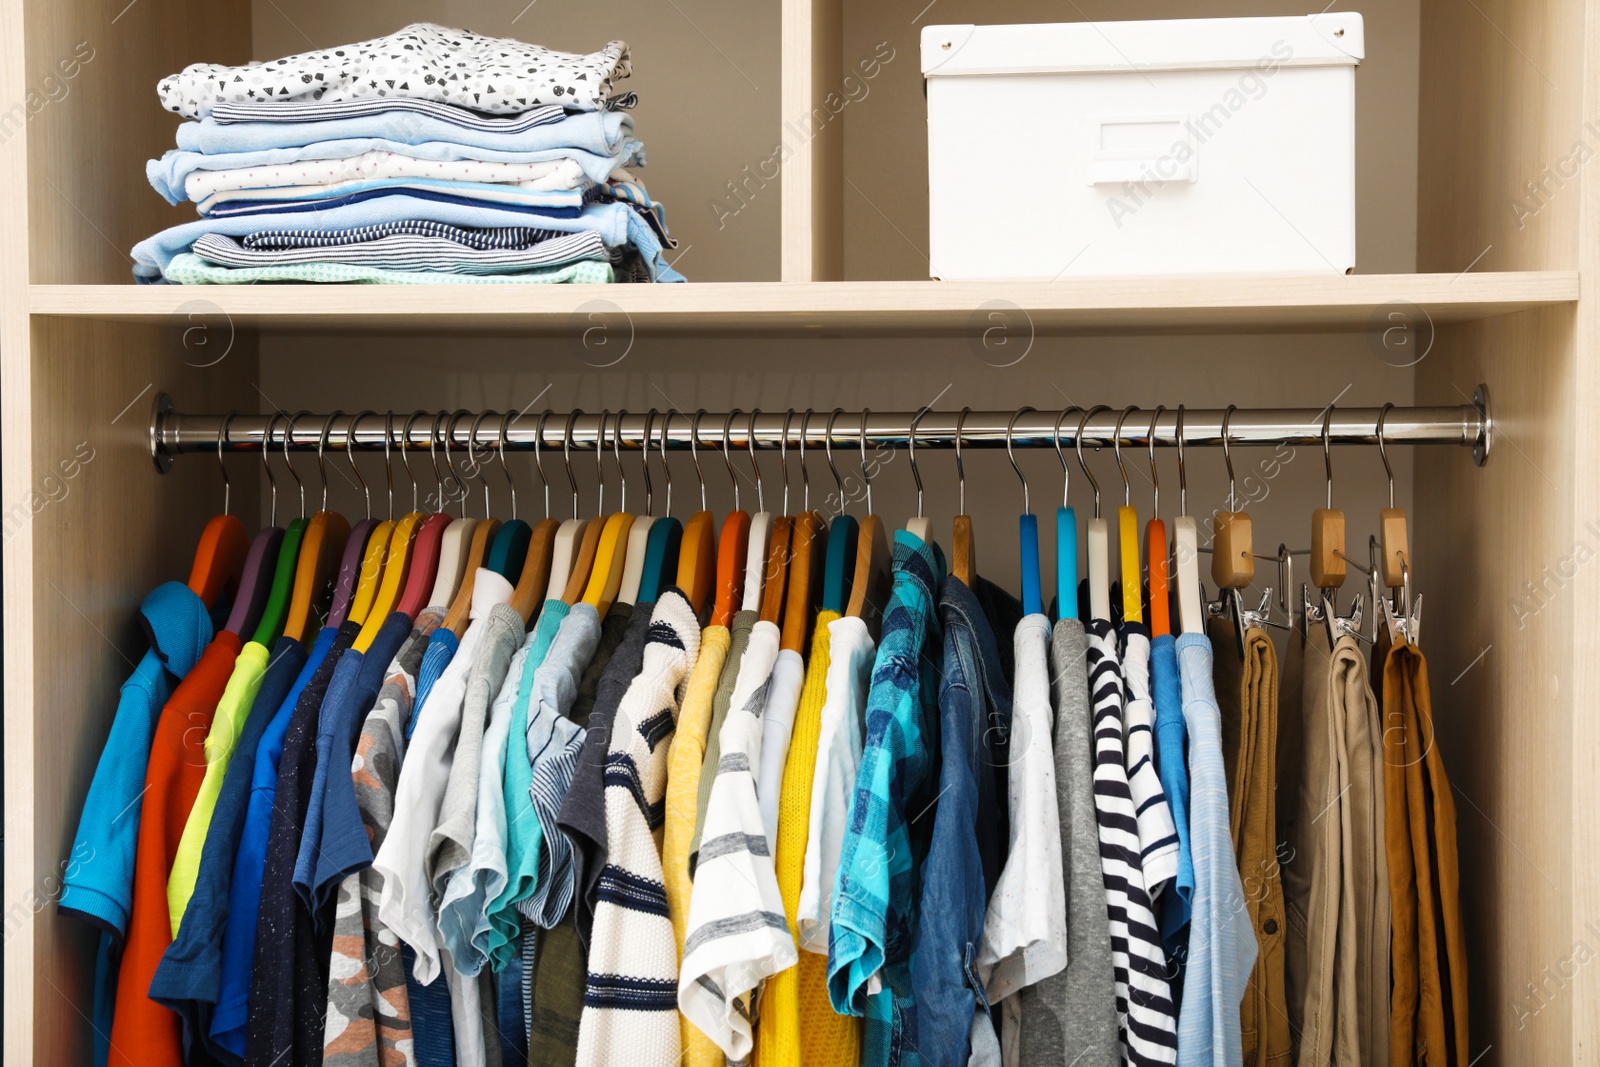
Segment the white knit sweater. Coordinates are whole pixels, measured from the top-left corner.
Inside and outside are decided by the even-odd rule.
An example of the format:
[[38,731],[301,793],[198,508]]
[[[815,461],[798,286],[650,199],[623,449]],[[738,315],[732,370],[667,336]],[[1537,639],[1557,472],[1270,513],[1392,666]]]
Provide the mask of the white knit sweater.
[[661,853],[668,755],[683,685],[696,660],[701,635],[696,615],[681,593],[668,589],[656,602],[643,653],[642,667],[619,704],[613,726],[604,779],[607,848],[589,950],[587,979],[577,1053],[579,1067],[677,1067],[680,1046],[680,1026],[677,1014],[677,945],[668,910]]

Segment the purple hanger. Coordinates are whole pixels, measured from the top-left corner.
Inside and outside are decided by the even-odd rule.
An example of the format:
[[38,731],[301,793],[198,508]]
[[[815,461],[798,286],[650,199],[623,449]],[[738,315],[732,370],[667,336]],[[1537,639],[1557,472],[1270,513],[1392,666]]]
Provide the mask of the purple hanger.
[[224,629],[242,637],[246,632],[253,633],[264,610],[274,575],[277,558],[284,534],[282,527],[266,527],[257,533],[250,543],[239,584],[239,592]]
[[378,521],[369,517],[354,524],[346,544],[331,606],[326,622],[327,626],[338,627],[345,621],[356,589],[367,542]]

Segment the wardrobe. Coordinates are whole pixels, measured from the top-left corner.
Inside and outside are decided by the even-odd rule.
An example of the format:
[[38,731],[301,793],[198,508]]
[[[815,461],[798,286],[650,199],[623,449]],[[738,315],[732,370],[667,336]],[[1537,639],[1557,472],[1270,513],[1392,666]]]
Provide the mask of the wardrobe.
[[[225,491],[214,454],[151,462],[151,425],[160,394],[185,413],[488,411],[817,411],[890,411],[1091,407],[1296,408],[1469,405],[1480,382],[1492,395],[1493,450],[1481,467],[1469,447],[1389,445],[1395,502],[1409,511],[1415,590],[1426,598],[1422,644],[1433,667],[1437,737],[1455,787],[1473,1011],[1471,1050],[1486,1063],[1594,1062],[1600,988],[1581,966],[1600,944],[1600,628],[1600,294],[1600,0],[1400,0],[1364,5],[1368,54],[1357,76],[1358,274],[1339,276],[947,284],[927,279],[927,170],[918,38],[924,24],[1308,14],[1263,0],[1079,0],[1078,4],[835,0],[489,3],[484,0],[0,0],[0,342],[4,541],[4,1053],[9,1063],[78,1064],[89,1061],[94,933],[54,910],[80,810],[126,674],[143,649],[136,607],[158,582],[182,576]],[[135,287],[126,251],[138,240],[185,217],[146,186],[143,165],[170,144],[177,119],[156,104],[156,80],[194,61],[238,63],[374,36],[420,19],[582,51],[620,37],[632,47],[651,193],[667,206],[687,287]],[[1304,548],[1327,489],[1319,446],[1233,448],[1236,488],[1254,517],[1257,552]],[[966,452],[964,493],[986,572],[1014,587],[1022,488],[1001,447]],[[814,508],[838,492],[860,514],[860,464],[870,467],[873,509],[897,526],[919,506],[905,448],[833,449],[842,493],[817,448],[805,458]],[[1334,447],[1332,493],[1358,560],[1392,491],[1375,447]],[[225,456],[233,509],[251,530],[267,519],[271,462],[281,510],[299,506],[281,454]],[[1005,225],[1026,225],[1026,197],[1049,193],[1016,161],[974,160],[974,191]],[[946,539],[959,496],[952,452],[917,448],[923,509]],[[1228,502],[1222,451],[1194,446],[1185,455],[1188,510],[1207,516]],[[1064,470],[1050,447],[1017,450],[1037,513],[1056,506]],[[783,493],[778,453],[733,451],[740,492]],[[530,455],[508,457],[522,517],[543,516],[546,498]],[[698,455],[709,510],[727,512],[734,483],[715,448]],[[1124,480],[1110,449],[1087,453],[1107,517],[1123,502]],[[692,456],[673,452],[673,513],[686,518],[703,492]],[[367,506],[341,455],[327,457],[331,504],[354,516]],[[1152,504],[1150,460],[1123,446],[1129,497],[1145,516]],[[1177,515],[1177,458],[1166,448],[1154,460],[1163,518]],[[560,455],[545,454],[553,516],[571,513]],[[378,515],[387,505],[382,457],[358,456]],[[594,502],[594,452],[571,454],[586,508]],[[1074,461],[1068,497],[1083,516],[1095,502]],[[316,457],[300,454],[293,470],[316,492]],[[390,469],[401,510],[411,487],[397,458]],[[624,454],[630,494],[641,490],[637,457]],[[790,449],[789,492],[802,492],[801,467]],[[411,457],[426,491],[427,457]]]

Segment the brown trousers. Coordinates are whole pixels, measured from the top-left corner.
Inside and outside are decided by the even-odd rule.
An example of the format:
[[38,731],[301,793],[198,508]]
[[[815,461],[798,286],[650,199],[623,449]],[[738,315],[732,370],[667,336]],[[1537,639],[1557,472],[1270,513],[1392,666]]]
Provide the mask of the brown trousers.
[[1468,1022],[1466,954],[1460,904],[1456,817],[1452,792],[1435,739],[1426,662],[1419,650],[1402,641],[1389,648],[1383,669],[1383,766],[1388,873],[1393,910],[1392,975],[1389,1046],[1391,1067],[1415,1064],[1460,1067],[1468,1064]]
[[1210,634],[1215,653],[1216,691],[1222,715],[1223,752],[1229,775],[1230,823],[1245,896],[1245,907],[1256,933],[1260,951],[1241,1005],[1241,1033],[1246,1067],[1282,1067],[1291,1061],[1292,1052],[1284,982],[1285,916],[1277,847],[1276,788],[1278,709],[1278,663],[1272,641],[1260,628],[1247,631],[1244,662],[1239,661],[1230,619],[1211,619]]
[[[1381,775],[1381,739],[1376,701],[1371,690],[1366,662],[1355,638],[1343,637],[1330,649],[1326,627],[1313,625],[1307,634],[1290,636],[1289,655],[1304,683],[1296,700],[1286,692],[1282,745],[1297,744],[1298,756],[1280,758],[1280,774],[1291,764],[1297,773],[1280,777],[1280,828],[1289,847],[1283,852],[1283,882],[1288,923],[1285,978],[1290,1023],[1299,1067],[1350,1067],[1381,1062],[1388,1057],[1389,891],[1384,853],[1385,824]],[[1298,710],[1300,722],[1288,721]]]

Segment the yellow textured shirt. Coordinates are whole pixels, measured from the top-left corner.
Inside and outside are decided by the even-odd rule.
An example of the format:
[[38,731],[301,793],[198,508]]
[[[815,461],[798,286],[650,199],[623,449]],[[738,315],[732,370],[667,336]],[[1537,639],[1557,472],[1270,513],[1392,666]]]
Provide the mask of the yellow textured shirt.
[[206,765],[202,781],[184,828],[169,876],[168,897],[172,936],[176,937],[196,882],[204,844],[229,761],[263,680],[269,657],[267,646],[252,641],[243,645],[211,723],[203,748]]
[[[860,1019],[833,1012],[827,989],[827,957],[800,949],[798,964],[770,978],[761,997],[754,1060],[762,1067],[857,1067],[860,1060]],[[830,658],[829,624],[841,616],[827,610],[818,615],[783,777],[775,855],[777,879],[790,932],[798,946],[797,916],[808,839],[812,788]]]
[[[689,677],[669,755],[662,857],[666,892],[680,963],[687,929],[692,885],[688,862],[696,821],[700,778],[712,713],[712,705],[730,644],[730,632],[725,626],[713,625],[703,629],[699,655]],[[723,1051],[680,1013],[682,1048],[680,1062],[683,1067],[724,1067]]]

